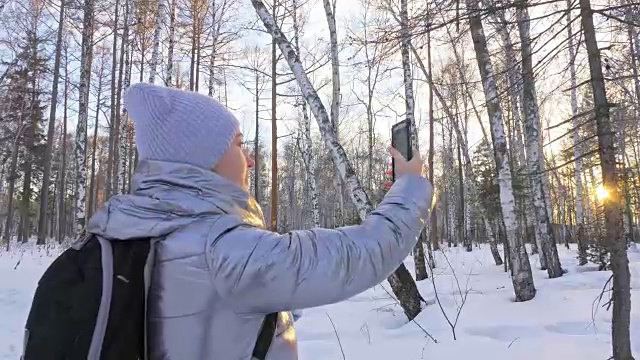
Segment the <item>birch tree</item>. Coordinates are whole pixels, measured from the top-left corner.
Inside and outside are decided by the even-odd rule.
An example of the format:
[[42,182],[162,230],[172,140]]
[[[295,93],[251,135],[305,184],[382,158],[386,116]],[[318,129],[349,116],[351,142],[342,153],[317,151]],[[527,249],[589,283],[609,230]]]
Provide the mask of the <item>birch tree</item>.
[[153,84],[155,81],[159,59],[159,53],[161,33],[164,16],[164,0],[157,0],[156,10],[155,15],[155,25],[153,39],[152,51],[152,55],[151,60],[149,64],[150,69],[149,74],[149,82]]
[[[118,160],[119,158],[118,167],[118,172],[117,185],[119,194],[123,194],[127,192],[126,170],[127,168],[127,153],[130,149],[127,142],[128,115],[127,111],[123,106],[119,116],[120,122]],[[125,71],[124,77],[119,92],[121,94],[125,93],[130,84],[131,74],[131,60],[133,52],[133,47],[129,47],[129,56],[126,56],[124,65]],[[142,77],[142,63],[140,76]],[[121,106],[119,102],[117,106]]]
[[[412,75],[409,48],[410,50],[411,36],[409,30],[409,20],[407,0],[400,0],[400,24],[401,46],[401,51],[403,74],[403,79],[405,94],[406,120],[410,123],[411,135],[411,142],[414,148],[414,151],[419,153],[419,146],[417,130],[414,113],[415,111],[415,104],[413,88],[413,77]],[[415,245],[413,253],[415,265],[416,277],[417,281],[423,280],[427,278],[427,272],[425,262],[425,255],[423,245],[424,231],[420,235],[419,240]]]
[[46,222],[48,214],[47,209],[49,201],[49,189],[53,147],[53,140],[55,137],[55,125],[58,95],[58,90],[61,59],[63,32],[65,21],[65,9],[66,5],[65,0],[61,0],[59,13],[55,55],[52,84],[51,97],[51,102],[44,163],[43,180],[40,196],[40,205],[37,243],[41,245],[45,243],[46,231]]
[[[300,106],[303,120],[302,125],[302,131],[303,147],[302,156],[305,168],[306,176],[306,182],[308,189],[312,218],[311,225],[316,228],[320,226],[320,214],[316,178],[316,161],[313,155],[311,132],[311,123],[306,103],[302,97],[296,97],[296,106]],[[298,2],[294,0],[293,7],[294,45],[297,57],[295,61],[302,63],[300,57],[300,29],[301,25],[298,13],[299,9]],[[329,18],[333,13],[330,8],[327,15],[329,21],[333,20],[332,25],[335,32],[335,20],[333,17]],[[335,2],[332,7],[335,9]],[[324,0],[326,4],[329,0]]]
[[176,27],[176,12],[177,0],[169,0],[170,2],[169,34],[167,56],[167,63],[165,83],[166,86],[173,86],[172,78],[174,70],[173,66],[174,62],[175,37]]
[[529,261],[523,241],[517,236],[518,232],[516,219],[515,204],[510,165],[508,159],[508,153],[501,108],[498,97],[498,93],[494,77],[493,66],[489,53],[482,23],[480,10],[472,0],[466,0],[466,5],[469,16],[469,24],[478,66],[481,77],[490,123],[495,160],[498,174],[498,180],[500,188],[500,198],[502,213],[502,219],[504,224],[509,245],[509,254],[512,273],[512,280],[517,301],[527,301],[533,299],[536,293]]
[[547,211],[546,195],[542,177],[543,171],[543,158],[541,154],[540,118],[534,79],[530,31],[530,23],[526,0],[517,2],[517,19],[521,42],[522,64],[523,94],[525,118],[525,127],[527,151],[527,164],[533,196],[532,200],[535,211],[536,229],[542,248],[542,256],[546,258],[547,271],[550,278],[560,277],[563,273],[557,251],[555,237],[551,226],[550,215]]
[[89,89],[93,55],[93,43],[94,9],[94,0],[85,0],[83,8],[84,12],[82,36],[82,46],[80,70],[79,101],[79,108],[75,144],[76,180],[76,231],[80,234],[84,232],[86,212],[85,206],[86,202],[86,188],[87,166],[86,149],[87,141],[86,139],[89,107]]
[[105,187],[105,198],[110,198],[112,191],[112,187],[113,165],[112,156],[114,145],[115,128],[116,106],[117,87],[116,84],[116,76],[118,64],[118,58],[116,55],[118,51],[119,17],[120,5],[120,0],[115,0],[114,9],[112,51],[111,84],[110,103],[109,134],[108,156],[106,170],[107,183]]
[[[338,48],[338,40],[335,16],[336,8],[336,0],[323,0],[323,5],[328,26],[330,43],[330,52],[332,75],[331,79],[332,87],[332,93],[330,113],[330,117],[332,126],[337,138],[339,139],[339,125],[340,109],[341,93],[340,84],[340,68]],[[338,207],[339,205],[339,217],[342,218],[344,214],[344,204],[342,184],[339,177],[336,175],[335,182],[336,192],[338,193],[339,199]]]
[[60,188],[58,200],[58,230],[56,234],[56,239],[58,243],[61,243],[66,233],[66,208],[65,204],[67,188],[66,178],[67,168],[67,132],[69,85],[69,72],[68,43],[67,39],[63,39],[64,49],[64,74],[65,72],[64,81],[65,84],[64,89],[62,139],[62,147],[60,157]]
[[[511,130],[508,134],[512,173],[519,178],[525,189],[525,193],[530,196],[532,195],[530,180],[526,173],[526,162],[524,145],[522,133],[523,101],[523,90],[521,65],[517,59],[517,53],[511,37],[510,26],[512,22],[507,20],[507,7],[505,2],[501,0],[496,3],[484,2],[490,7],[498,7],[489,12],[501,40],[504,57],[507,85],[507,96],[509,100],[509,107],[512,123]],[[522,222],[524,226],[520,230],[525,237],[530,233],[528,228],[533,227],[535,238],[532,242],[532,252],[536,253],[541,241],[539,233],[541,228],[535,222],[535,212],[532,198],[528,202],[525,196],[524,204],[519,204],[517,208],[522,208]],[[545,257],[540,255],[540,268],[544,270],[547,266]]]
[[91,162],[91,172],[89,186],[89,196],[87,208],[87,217],[90,218],[96,206],[97,197],[96,170],[98,139],[98,133],[100,121],[100,114],[103,105],[102,102],[103,84],[108,74],[105,70],[106,69],[109,53],[109,49],[102,45],[97,45],[94,50],[96,53],[97,57],[94,70],[97,81],[95,88],[96,92],[96,104],[92,139]]

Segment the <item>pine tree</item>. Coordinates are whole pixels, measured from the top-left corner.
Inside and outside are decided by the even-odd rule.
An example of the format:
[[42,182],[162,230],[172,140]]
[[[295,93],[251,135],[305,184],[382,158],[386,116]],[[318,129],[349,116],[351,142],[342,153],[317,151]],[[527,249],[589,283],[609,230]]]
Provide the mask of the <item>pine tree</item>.
[[38,184],[41,180],[41,174],[43,165],[45,138],[43,129],[44,111],[43,99],[44,94],[38,85],[41,75],[49,70],[44,56],[43,45],[34,32],[27,30],[25,34],[24,41],[19,44],[15,65],[6,75],[6,81],[8,85],[0,95],[0,115],[5,125],[3,129],[3,137],[13,140],[8,144],[11,155],[11,162],[9,172],[9,198],[7,218],[5,229],[5,238],[7,242],[12,233],[15,190],[15,182],[20,176],[18,172],[22,172],[22,189],[18,192],[19,200],[20,220],[18,230],[18,236],[21,241],[26,242],[32,230],[31,221],[35,211],[34,194],[38,193]]

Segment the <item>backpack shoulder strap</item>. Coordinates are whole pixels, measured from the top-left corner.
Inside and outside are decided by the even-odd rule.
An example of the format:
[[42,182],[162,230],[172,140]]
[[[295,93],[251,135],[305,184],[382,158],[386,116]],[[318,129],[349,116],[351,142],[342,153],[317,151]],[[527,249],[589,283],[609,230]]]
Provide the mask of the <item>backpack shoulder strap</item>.
[[102,276],[102,291],[100,303],[96,319],[95,326],[88,353],[87,358],[91,360],[98,360],[100,357],[109,320],[110,307],[113,293],[113,282],[114,266],[113,250],[111,244],[107,240],[100,236],[94,235],[100,244],[101,254]]
[[148,312],[149,312],[148,308],[149,292],[151,285],[152,276],[155,265],[155,253],[156,245],[159,240],[158,238],[150,238],[149,250],[146,261],[144,269],[144,301],[143,346],[144,355],[143,360],[148,360],[149,358],[148,352],[149,346]]
[[277,323],[278,313],[271,313],[266,316],[257,339],[256,344],[253,351],[253,355],[254,359],[261,360],[265,360],[266,356],[271,344],[275,334],[276,328]]

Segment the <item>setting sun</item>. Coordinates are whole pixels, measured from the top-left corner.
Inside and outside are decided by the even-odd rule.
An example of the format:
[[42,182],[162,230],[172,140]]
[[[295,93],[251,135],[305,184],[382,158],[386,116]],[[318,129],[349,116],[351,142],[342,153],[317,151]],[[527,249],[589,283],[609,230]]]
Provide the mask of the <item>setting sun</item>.
[[598,200],[604,200],[608,198],[609,197],[609,193],[607,189],[605,189],[603,185],[600,185],[596,187],[595,193]]

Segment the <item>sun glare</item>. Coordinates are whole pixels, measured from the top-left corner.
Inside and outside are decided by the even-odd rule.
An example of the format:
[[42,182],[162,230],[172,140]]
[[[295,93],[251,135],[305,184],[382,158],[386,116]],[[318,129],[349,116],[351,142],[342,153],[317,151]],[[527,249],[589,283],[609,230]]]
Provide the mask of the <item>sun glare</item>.
[[604,200],[608,198],[609,197],[609,193],[608,190],[603,187],[603,185],[600,185],[596,187],[595,193],[598,200]]

